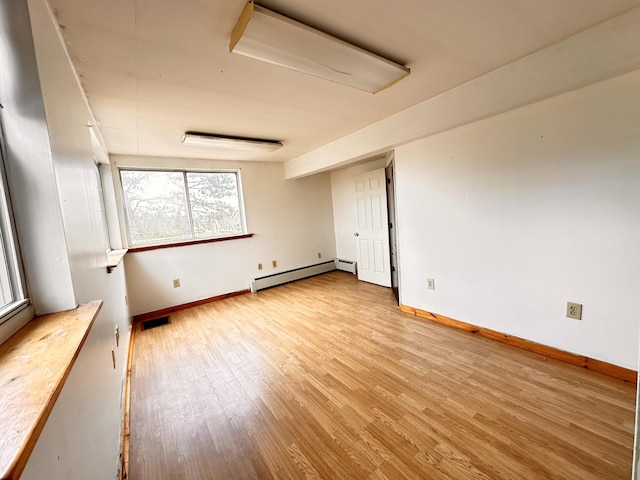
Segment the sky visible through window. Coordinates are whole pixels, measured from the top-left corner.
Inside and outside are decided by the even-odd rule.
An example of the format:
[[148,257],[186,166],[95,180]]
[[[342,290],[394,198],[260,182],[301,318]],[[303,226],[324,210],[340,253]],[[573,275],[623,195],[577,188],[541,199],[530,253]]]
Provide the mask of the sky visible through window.
[[120,170],[131,245],[142,244],[175,242],[240,234],[244,233],[238,184],[238,176],[236,172],[196,172],[174,171]]

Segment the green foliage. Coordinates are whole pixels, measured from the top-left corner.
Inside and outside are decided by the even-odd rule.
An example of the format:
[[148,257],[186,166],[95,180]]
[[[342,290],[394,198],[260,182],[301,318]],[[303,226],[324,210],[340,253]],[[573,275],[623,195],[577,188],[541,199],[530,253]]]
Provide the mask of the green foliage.
[[122,184],[125,196],[125,204],[131,238],[133,244],[194,238],[203,238],[224,235],[242,233],[237,176],[234,172],[184,172],[162,171],[142,171],[122,170],[121,174]]

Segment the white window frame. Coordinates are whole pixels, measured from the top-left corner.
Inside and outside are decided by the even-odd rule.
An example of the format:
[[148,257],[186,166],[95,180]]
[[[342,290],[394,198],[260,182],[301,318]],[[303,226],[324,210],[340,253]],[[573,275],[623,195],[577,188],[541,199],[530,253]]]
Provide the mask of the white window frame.
[[[20,250],[17,237],[15,222],[8,185],[6,164],[7,154],[2,127],[1,114],[0,117],[0,235],[3,246],[13,300],[0,308],[0,344],[31,318],[33,312],[23,313],[29,305]],[[0,104],[0,114],[3,109]]]
[[[247,235],[247,229],[241,173],[241,169],[188,169],[166,168],[145,167],[125,166],[127,167],[118,167],[118,180],[122,206],[121,210],[126,232],[126,238],[129,248],[169,245],[189,244],[194,242],[201,243],[210,240],[214,241],[219,239],[232,238],[239,236]],[[183,174],[185,183],[185,192],[188,209],[191,238],[178,240],[172,239],[132,243],[129,221],[126,206],[126,198],[122,182],[121,171],[150,172],[170,172]],[[186,178],[186,173],[235,173],[237,186],[241,232],[225,235],[215,235],[207,237],[195,237],[188,190]]]
[[112,249],[110,237],[110,229],[108,224],[106,206],[104,195],[103,176],[103,172],[98,161],[94,156],[94,168],[98,190],[101,214],[103,226],[103,241],[107,255]]

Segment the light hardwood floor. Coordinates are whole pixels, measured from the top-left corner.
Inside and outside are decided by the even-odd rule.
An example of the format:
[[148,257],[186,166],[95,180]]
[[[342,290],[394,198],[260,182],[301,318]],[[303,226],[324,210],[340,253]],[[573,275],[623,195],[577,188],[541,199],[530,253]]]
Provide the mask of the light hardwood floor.
[[254,294],[241,296],[172,314],[171,324],[135,334],[131,387],[131,424],[130,476],[131,480],[316,478],[331,479],[629,479],[631,474],[635,389],[631,384],[399,312],[388,289],[356,281],[352,274],[334,272]]

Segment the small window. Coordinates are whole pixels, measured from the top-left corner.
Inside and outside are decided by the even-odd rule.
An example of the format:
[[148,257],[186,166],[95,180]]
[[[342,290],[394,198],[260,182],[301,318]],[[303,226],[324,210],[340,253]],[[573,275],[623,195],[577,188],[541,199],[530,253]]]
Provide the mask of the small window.
[[105,250],[108,254],[111,250],[110,237],[105,204],[102,172],[96,159],[94,157],[94,170],[97,189],[95,190],[98,196],[97,201],[98,215],[102,220],[103,231],[102,234],[102,240],[104,244]]
[[246,233],[244,223],[239,174],[237,171],[183,171],[137,170],[124,169],[120,171],[128,229],[130,245],[173,243],[194,240],[238,235]]
[[0,325],[20,308],[26,305],[25,292],[22,281],[19,252],[14,226],[10,200],[8,192],[5,170],[4,158],[5,152],[3,135],[0,127]]

